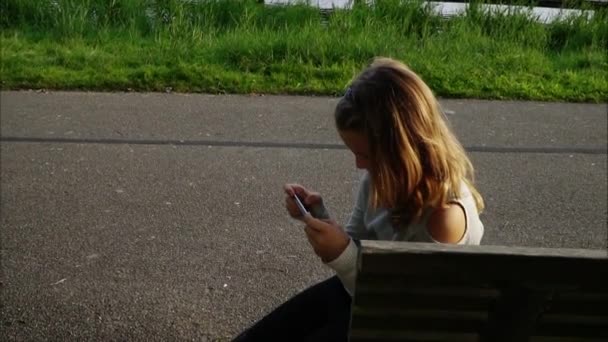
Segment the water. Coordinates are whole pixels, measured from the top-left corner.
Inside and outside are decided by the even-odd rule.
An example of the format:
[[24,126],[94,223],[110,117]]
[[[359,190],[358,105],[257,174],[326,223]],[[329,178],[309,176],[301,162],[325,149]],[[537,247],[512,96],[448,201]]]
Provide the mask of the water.
[[[592,16],[594,11],[584,11],[573,9],[566,9],[539,7],[532,8],[520,6],[498,5],[482,5],[482,7],[490,11],[503,11],[508,10],[515,11],[530,12],[531,17],[540,22],[547,23],[574,15],[575,16],[587,15]],[[433,7],[436,14],[448,17],[458,15],[464,13],[468,7],[467,3],[441,2],[428,1]],[[343,8],[351,8],[353,0],[305,0],[312,6],[318,7],[322,9]],[[303,0],[264,0],[265,4],[287,4]],[[154,16],[153,10],[149,8],[145,11],[150,18]],[[59,7],[59,3],[55,0],[49,0],[52,5]],[[594,0],[600,2],[608,2],[608,0]],[[198,1],[196,0],[183,0],[186,1]]]
[[[531,17],[535,18],[540,22],[547,23],[574,15],[579,16],[583,14],[583,11],[574,9],[566,9],[539,7],[531,8],[519,6],[497,5],[483,5],[482,7],[490,11],[501,11],[508,10],[515,11],[530,12]],[[465,3],[443,2],[431,2],[430,3],[438,15],[449,17],[463,13],[469,5]],[[352,0],[308,0],[309,4],[323,9],[340,8],[350,8],[352,5]],[[287,4],[295,1],[291,0],[265,0],[265,4]],[[587,15],[592,15],[593,11],[587,11]]]

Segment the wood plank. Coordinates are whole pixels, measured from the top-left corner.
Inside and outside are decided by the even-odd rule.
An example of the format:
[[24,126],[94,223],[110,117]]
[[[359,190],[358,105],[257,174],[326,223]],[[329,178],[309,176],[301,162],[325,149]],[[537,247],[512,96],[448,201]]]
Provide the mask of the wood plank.
[[[562,338],[574,340],[608,340],[608,252],[595,250],[532,248],[493,246],[460,246],[436,244],[378,241],[363,241],[359,252],[358,269],[351,321],[354,337],[362,341],[380,340],[377,334],[388,332],[383,338],[393,341],[396,335],[403,337],[411,333],[466,334],[475,336],[486,328],[494,327],[497,321],[488,321],[488,316],[500,299],[503,290],[510,294],[499,303],[507,304],[500,320],[509,321],[509,317],[520,317],[511,313],[529,306],[527,298],[536,298],[534,305],[538,309],[546,308],[535,329],[525,330],[526,334],[534,331],[535,340]],[[530,316],[529,322],[533,324],[535,316]],[[512,310],[507,303],[514,303]]]
[[361,307],[353,306],[352,311],[353,316],[364,318],[388,317],[392,319],[400,321],[414,319],[419,320],[468,321],[466,322],[474,321],[472,322],[486,321],[488,317],[488,313],[485,311],[467,311],[445,310],[426,309],[416,308],[380,308],[374,309],[367,307]]
[[485,256],[461,254],[439,254],[427,255],[405,254],[384,254],[380,255],[362,255],[359,264],[359,275],[397,275],[417,277],[424,277],[442,279],[456,278],[466,281],[478,282],[488,280],[495,282],[514,282],[540,286],[549,283],[564,286],[575,286],[593,288],[608,287],[608,259],[570,259],[534,257],[498,256]]
[[362,275],[371,275],[384,274],[389,275],[443,276],[444,279],[454,277],[476,279],[489,279],[521,282],[526,281],[543,283],[552,282],[559,284],[602,284],[608,287],[608,255],[607,251],[570,249],[526,248],[495,246],[464,246],[441,244],[362,240],[358,261],[358,273]]
[[542,315],[539,321],[539,325],[548,324],[565,324],[576,325],[577,327],[590,326],[602,326],[608,329],[608,316],[591,316],[587,315],[565,314],[546,313]]
[[390,294],[384,295],[372,294],[370,295],[358,293],[354,300],[354,305],[360,307],[372,309],[405,309],[410,308],[440,310],[467,311],[488,311],[490,307],[495,301],[495,297],[466,297],[450,295],[443,295],[439,296],[433,295],[424,295],[408,294],[404,293],[397,295]]
[[584,292],[570,291],[566,291],[560,292],[557,298],[561,301],[570,302],[584,302],[590,304],[600,302],[608,304],[608,288],[601,288],[600,291],[588,291]]
[[413,242],[388,241],[370,240],[361,240],[361,251],[367,254],[398,253],[433,254],[431,253],[448,253],[482,255],[502,255],[525,256],[539,256],[565,258],[580,258],[608,260],[608,251],[604,250],[581,249],[559,248],[540,248],[518,247],[491,245],[461,245]]
[[389,342],[400,341],[407,342],[411,341],[422,342],[426,341],[431,342],[447,341],[454,342],[477,342],[477,334],[465,333],[455,333],[437,332],[429,331],[425,332],[417,331],[393,331],[389,330],[381,331],[375,330],[355,329],[351,331],[349,342],[368,342],[372,341],[376,342],[380,342],[384,341]]
[[587,325],[575,324],[555,323],[539,322],[535,330],[534,335],[541,336],[575,337],[586,338],[601,338],[608,342],[608,326],[604,325]]
[[438,281],[437,278],[422,278],[381,276],[358,275],[356,282],[356,294],[376,294],[413,295],[437,296],[446,295],[450,295],[468,297],[490,297],[494,298],[500,294],[499,290],[495,286],[473,284],[454,279],[444,280]]
[[[397,274],[402,273],[407,274],[408,271],[427,271],[448,270],[456,264],[460,265],[460,269],[449,273],[480,271],[491,271],[491,274],[498,274],[502,271],[510,273],[520,270],[534,270],[548,272],[562,271],[561,276],[566,277],[573,272],[578,275],[588,273],[592,277],[597,277],[608,274],[608,258],[566,258],[550,256],[538,256],[494,255],[488,255],[467,253],[441,252],[429,254],[418,254],[414,252],[394,252],[396,253],[368,254],[362,253],[359,269],[363,269],[363,273],[378,273]],[[388,261],[390,264],[381,264]],[[478,270],[474,267],[482,267]]]
[[569,314],[594,317],[595,316],[608,316],[608,307],[602,304],[587,305],[580,303],[571,303],[565,304],[549,302],[546,313],[555,314]]
[[606,340],[602,338],[586,337],[565,337],[545,336],[530,336],[530,342],[606,342]]
[[548,313],[567,313],[591,316],[608,316],[608,292],[603,294],[591,293],[577,293],[573,294],[571,293],[563,295],[561,294],[556,294],[553,299],[549,304],[547,310]]
[[462,274],[446,273],[441,276],[437,274],[423,274],[419,275],[413,274],[405,275],[357,274],[355,293],[397,293],[412,288],[427,288],[430,295],[433,291],[436,295],[453,293],[465,296],[468,291],[473,296],[475,291],[480,293],[477,295],[496,293],[501,289],[516,286],[541,291],[551,292],[556,294],[563,293],[584,293],[588,292],[597,293],[605,291],[603,282],[592,282],[585,284],[578,284],[573,280],[563,280],[539,279],[535,280],[523,279],[509,281],[504,279],[493,279],[483,274],[475,274],[471,275],[463,272]]
[[485,325],[487,315],[479,313],[477,314],[455,315],[451,312],[418,312],[414,311],[406,312],[383,312],[360,310],[353,308],[351,326],[356,329],[403,331],[442,331],[462,333],[478,333]]
[[[446,300],[456,303],[459,296],[464,301],[470,300],[481,302],[490,302],[498,297],[501,292],[495,287],[491,287],[487,284],[480,286],[476,284],[469,285],[452,279],[448,282],[443,281],[439,284],[436,279],[425,279],[401,277],[360,276],[357,280],[355,301],[358,297],[367,298],[386,297],[395,305],[405,305],[412,298],[417,303],[424,300],[439,302]],[[591,315],[606,315],[608,311],[608,289],[599,289],[605,292],[578,292],[574,290],[552,289],[556,286],[547,286],[553,295],[548,304],[547,311],[553,313],[575,313]]]

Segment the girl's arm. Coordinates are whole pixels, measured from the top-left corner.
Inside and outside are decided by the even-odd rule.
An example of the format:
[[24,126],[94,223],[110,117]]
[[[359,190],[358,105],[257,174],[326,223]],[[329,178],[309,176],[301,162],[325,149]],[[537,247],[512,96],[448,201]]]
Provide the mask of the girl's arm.
[[365,239],[369,239],[371,236],[364,223],[364,215],[367,209],[369,201],[369,189],[370,183],[369,174],[367,172],[361,180],[355,204],[351,215],[345,229],[347,233],[351,238],[350,242],[344,251],[335,259],[326,264],[333,269],[341,280],[345,288],[349,294],[354,295],[356,272],[356,265],[358,253],[358,240]]

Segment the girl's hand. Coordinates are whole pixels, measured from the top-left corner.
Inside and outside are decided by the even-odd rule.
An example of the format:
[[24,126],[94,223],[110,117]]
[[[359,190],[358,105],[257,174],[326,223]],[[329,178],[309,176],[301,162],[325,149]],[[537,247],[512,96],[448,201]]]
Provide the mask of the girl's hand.
[[322,205],[322,199],[320,194],[316,192],[311,191],[298,184],[287,184],[283,187],[286,194],[285,202],[285,206],[290,216],[297,219],[302,219],[303,217],[295,202],[293,198],[296,194],[307,208],[311,208],[317,205]]
[[334,220],[321,220],[314,218],[310,215],[304,215],[303,220],[306,224],[305,231],[309,241],[315,252],[322,260],[325,263],[331,262],[341,255],[350,242],[350,238],[346,232]]

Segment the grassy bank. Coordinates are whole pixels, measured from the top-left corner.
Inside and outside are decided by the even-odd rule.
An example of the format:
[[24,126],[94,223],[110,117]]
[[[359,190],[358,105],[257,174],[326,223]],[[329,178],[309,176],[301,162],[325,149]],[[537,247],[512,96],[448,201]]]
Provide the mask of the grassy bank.
[[256,93],[340,94],[353,76],[373,57],[379,55],[395,57],[404,61],[420,74],[439,95],[446,97],[463,97],[604,102],[608,96],[608,61],[605,54],[608,41],[608,15],[606,10],[598,11],[589,21],[582,16],[546,25],[538,23],[526,14],[501,13],[490,16],[473,5],[466,15],[446,20],[433,14],[429,8],[413,2],[385,0],[373,7],[362,5],[349,11],[337,10],[324,25],[318,10],[304,5],[278,7],[260,5],[256,1],[108,0],[4,0],[0,17],[2,56],[1,80],[3,89],[29,88],[162,91]]

